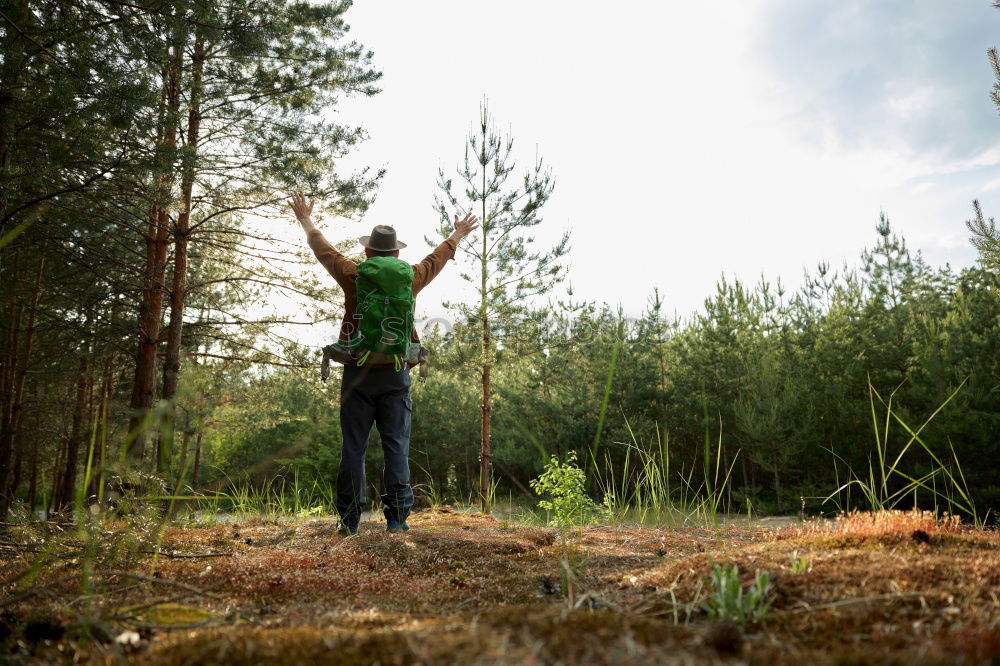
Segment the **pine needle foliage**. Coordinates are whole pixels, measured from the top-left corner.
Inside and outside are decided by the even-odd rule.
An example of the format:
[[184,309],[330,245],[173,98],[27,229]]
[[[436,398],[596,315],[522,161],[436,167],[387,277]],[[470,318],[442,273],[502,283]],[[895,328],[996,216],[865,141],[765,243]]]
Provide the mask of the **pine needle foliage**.
[[[1000,232],[993,217],[985,218],[979,200],[973,200],[974,218],[966,221],[966,225],[972,234],[970,241],[980,251],[983,263],[994,270],[1000,269]],[[995,98],[997,96],[997,92],[993,92]],[[995,51],[992,57],[996,57]]]

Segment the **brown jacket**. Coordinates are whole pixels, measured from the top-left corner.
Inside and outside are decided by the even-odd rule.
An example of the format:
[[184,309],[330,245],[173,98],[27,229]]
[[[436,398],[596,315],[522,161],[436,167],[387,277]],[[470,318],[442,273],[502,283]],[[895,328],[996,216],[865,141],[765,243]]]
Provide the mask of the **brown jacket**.
[[[339,334],[339,342],[347,342],[352,331],[356,305],[356,290],[357,264],[340,253],[325,239],[319,230],[312,230],[308,236],[308,241],[318,260],[334,278],[343,290],[345,301],[345,311]],[[442,243],[418,264],[413,265],[414,275],[412,289],[415,296],[440,273],[448,260],[453,258],[456,250],[456,242],[449,238]],[[410,339],[414,342],[420,342],[415,328]]]

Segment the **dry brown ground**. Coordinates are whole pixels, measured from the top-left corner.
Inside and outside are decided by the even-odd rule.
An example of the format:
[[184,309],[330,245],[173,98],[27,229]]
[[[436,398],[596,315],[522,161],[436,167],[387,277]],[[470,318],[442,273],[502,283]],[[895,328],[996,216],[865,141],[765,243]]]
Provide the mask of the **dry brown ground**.
[[[566,550],[557,530],[508,527],[487,517],[443,510],[415,513],[409,534],[389,535],[377,524],[363,524],[360,536],[344,539],[335,533],[335,521],[253,522],[167,530],[163,547],[175,557],[143,556],[131,570],[152,578],[144,580],[98,568],[99,595],[81,598],[77,573],[81,559],[70,552],[48,565],[30,587],[19,578],[32,555],[3,550],[0,621],[11,663],[44,661],[159,664],[710,664],[1000,664],[1000,533],[965,529],[918,514],[856,515],[835,522],[778,529],[707,529],[585,528],[575,541],[582,572],[571,601],[557,586]],[[711,561],[737,563],[747,583],[758,569],[771,572],[776,597],[766,618],[743,627],[710,621],[698,607]],[[106,619],[91,630],[99,640],[81,641],[79,621],[93,615]],[[795,552],[809,560],[809,571],[792,574],[788,556]],[[120,647],[113,638],[134,628],[138,644]],[[221,553],[218,557],[176,557]]]

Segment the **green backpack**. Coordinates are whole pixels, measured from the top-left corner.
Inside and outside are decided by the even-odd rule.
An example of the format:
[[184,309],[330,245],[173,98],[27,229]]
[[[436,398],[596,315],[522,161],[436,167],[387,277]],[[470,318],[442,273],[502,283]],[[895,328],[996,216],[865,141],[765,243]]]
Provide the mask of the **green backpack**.
[[351,335],[350,346],[362,352],[356,363],[361,366],[374,354],[390,356],[399,370],[408,354],[414,324],[413,269],[409,264],[395,257],[372,257],[359,265],[356,283],[357,292],[356,329]]

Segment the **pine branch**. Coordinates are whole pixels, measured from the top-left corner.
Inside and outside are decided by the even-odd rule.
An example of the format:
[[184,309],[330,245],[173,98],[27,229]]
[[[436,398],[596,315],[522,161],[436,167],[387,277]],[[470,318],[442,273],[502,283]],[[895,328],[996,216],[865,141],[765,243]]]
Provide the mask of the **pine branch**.
[[985,218],[979,201],[974,199],[973,203],[975,218],[966,221],[966,226],[972,234],[970,241],[988,262],[1000,267],[1000,232],[993,217]]

